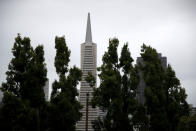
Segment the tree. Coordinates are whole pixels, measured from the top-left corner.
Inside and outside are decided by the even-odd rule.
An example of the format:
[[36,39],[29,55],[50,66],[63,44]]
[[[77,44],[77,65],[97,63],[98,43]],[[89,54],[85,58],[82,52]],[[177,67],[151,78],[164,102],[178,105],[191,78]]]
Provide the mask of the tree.
[[181,87],[179,79],[176,76],[174,71],[171,66],[172,65],[168,65],[166,72],[166,80],[165,84],[166,90],[167,106],[166,108],[168,117],[169,125],[169,129],[172,131],[176,131],[177,129],[178,124],[182,116],[188,116],[189,114],[189,106],[187,102],[186,103],[186,98],[187,96],[185,92],[185,89]]
[[9,92],[19,97],[24,98],[25,98],[25,78],[26,78],[25,75],[27,74],[29,67],[31,63],[31,59],[33,58],[33,49],[30,44],[30,39],[26,37],[23,40],[20,35],[19,33],[18,35],[15,39],[15,41],[14,45],[12,49],[13,56],[14,56],[8,66],[8,71],[6,72],[7,78],[6,77],[7,82],[2,84],[2,91],[5,92]]
[[91,88],[94,88],[96,83],[96,79],[95,78],[92,74],[92,72],[88,72],[88,74],[86,78],[85,77],[86,82],[88,82]]
[[143,64],[140,64],[140,67],[139,67],[142,72],[143,77],[146,85],[145,94],[146,101],[145,102],[146,108],[147,106],[148,115],[150,115],[150,130],[154,131],[157,130],[167,130],[168,124],[167,113],[165,109],[167,103],[166,102],[165,92],[164,88],[164,84],[165,72],[161,64],[161,62],[159,58],[158,59],[158,54],[154,48],[148,47],[145,45],[143,45],[141,51],[141,56],[143,60]]
[[146,108],[141,104],[138,104],[136,110],[132,119],[134,127],[135,128],[139,130],[140,131],[149,131],[149,120],[148,120]]
[[53,88],[51,97],[50,118],[49,130],[52,131],[60,130],[69,131],[74,131],[75,129],[76,122],[79,121],[82,115],[79,111],[82,107],[76,98],[78,96],[77,87],[76,87],[80,80],[81,80],[82,74],[81,70],[74,66],[74,67],[69,69],[68,66],[70,54],[71,53],[66,44],[65,39],[64,37],[56,37],[55,40],[56,55],[55,59],[55,63],[56,71],[59,76],[59,81],[55,80],[53,84],[52,85]]
[[1,130],[6,131],[27,131],[25,130],[32,131],[37,131],[38,129],[38,121],[35,108],[32,108],[30,107],[28,102],[26,101],[21,100],[20,98],[12,94],[13,93],[6,92],[5,94],[4,92],[3,102],[3,106],[0,110],[0,120]]
[[114,38],[114,39],[109,40],[109,44],[108,51],[104,54],[102,59],[103,63],[98,69],[98,71],[100,71],[99,77],[101,82],[99,88],[94,88],[92,103],[93,107],[98,106],[103,111],[107,112],[105,117],[103,119],[99,118],[98,119],[98,120],[94,122],[94,126],[95,130],[116,131],[123,131],[121,130],[132,131],[133,129],[133,123],[130,117],[128,116],[132,115],[133,117],[136,112],[137,105],[137,101],[135,100],[135,96],[136,92],[135,91],[137,87],[139,79],[137,71],[137,69],[132,66],[133,59],[132,59],[128,48],[128,44],[125,44],[122,49],[121,56],[122,57],[118,58],[117,48],[119,43],[118,39]]
[[161,61],[156,50],[156,49],[153,48],[144,44],[143,45],[141,51],[141,56],[143,60],[143,64],[140,64],[139,67],[142,72],[142,76],[144,79],[146,85],[145,94],[146,102],[145,100],[145,105],[147,108],[147,112],[150,117],[150,130],[154,131],[158,130],[167,131],[173,131],[177,130],[177,126],[180,119],[180,117],[185,116],[189,114],[189,109],[188,105],[186,101],[186,96],[187,96],[184,89],[180,85],[180,81],[176,78],[175,73],[169,64],[165,70],[163,67],[161,63]]
[[188,116],[190,117],[186,116],[181,117],[180,121],[178,125],[178,131],[195,131],[196,127],[196,115],[192,115],[194,116]]
[[47,79],[46,76],[47,72],[46,65],[44,62],[44,55],[43,46],[39,46],[34,50],[30,43],[30,39],[27,37],[21,38],[19,33],[15,40],[14,47],[13,45],[12,52],[14,57],[9,64],[7,73],[6,71],[7,79],[6,77],[7,82],[2,83],[2,90],[4,93],[3,102],[3,106],[1,109],[1,115],[0,122],[5,130],[40,130],[42,124],[40,124],[41,109],[45,104],[44,93],[43,88]]
[[24,84],[25,84],[25,87],[29,87],[24,89],[24,93],[23,94],[24,98],[26,98],[30,100],[32,107],[34,107],[38,108],[45,104],[44,90],[43,89],[45,84],[47,80],[46,76],[47,74],[46,64],[43,62],[45,61],[44,56],[43,46],[40,46],[40,45],[35,48],[32,60],[29,66],[29,68],[28,72],[25,76],[27,80],[26,81]]

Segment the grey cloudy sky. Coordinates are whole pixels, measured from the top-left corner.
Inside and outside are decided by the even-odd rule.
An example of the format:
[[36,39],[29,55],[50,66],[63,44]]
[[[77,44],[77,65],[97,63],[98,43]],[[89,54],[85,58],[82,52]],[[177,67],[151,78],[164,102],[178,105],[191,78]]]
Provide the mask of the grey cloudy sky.
[[196,44],[196,0],[0,0],[0,78],[0,82],[5,81],[5,74],[8,64],[12,58],[11,49],[18,32],[22,34],[20,35],[30,37],[33,48],[39,44],[43,44],[44,46],[46,62],[48,70],[48,77],[50,80],[50,87],[51,84],[57,76],[53,65],[55,55],[54,42],[55,36],[60,36],[65,35],[68,46],[71,51],[71,66],[75,65],[80,66],[80,44],[84,42],[87,18],[87,13],[91,12],[91,18],[93,41],[97,43],[98,57],[98,67],[101,63],[101,58],[107,48],[109,38],[116,37],[120,40],[120,45],[119,52],[124,42],[128,42],[133,58],[139,57],[140,48],[143,43],[150,45],[155,48],[165,56],[168,58],[168,63],[170,63],[176,72],[177,76],[181,81],[182,86],[185,87],[188,95],[188,102],[196,106],[196,86],[195,88],[196,80],[196,60],[195,56]]

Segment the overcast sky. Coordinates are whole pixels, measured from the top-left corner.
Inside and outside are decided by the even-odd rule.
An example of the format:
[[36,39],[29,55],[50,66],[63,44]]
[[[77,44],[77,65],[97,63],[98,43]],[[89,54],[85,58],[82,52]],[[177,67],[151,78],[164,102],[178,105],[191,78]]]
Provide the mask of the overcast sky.
[[98,66],[100,66],[102,56],[107,48],[109,38],[117,37],[120,40],[119,53],[122,46],[127,41],[133,57],[135,59],[140,56],[140,48],[143,43],[150,45],[158,50],[162,55],[167,57],[168,61],[172,66],[176,72],[177,77],[179,78],[188,95],[188,103],[196,105],[196,69],[196,52],[196,0],[0,0],[0,79],[0,83],[6,79],[5,72],[7,71],[7,67],[12,57],[11,50],[15,38],[19,32],[23,37],[26,36],[31,38],[31,44],[35,47],[39,44],[44,44],[45,57],[47,66],[50,85],[57,77],[54,66],[54,59],[55,55],[54,42],[55,36],[65,36],[67,44],[71,51],[71,66],[76,65],[80,68],[80,44],[84,42],[86,29],[87,13],[90,12],[92,29],[93,42],[97,43]]

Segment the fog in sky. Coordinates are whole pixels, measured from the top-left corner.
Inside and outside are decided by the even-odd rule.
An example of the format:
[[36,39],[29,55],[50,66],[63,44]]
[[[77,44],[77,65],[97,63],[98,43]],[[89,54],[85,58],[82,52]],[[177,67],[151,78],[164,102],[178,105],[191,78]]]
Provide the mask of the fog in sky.
[[180,80],[188,95],[188,103],[196,105],[196,69],[196,52],[196,0],[0,0],[0,79],[0,83],[6,79],[5,72],[7,71],[7,67],[12,57],[11,49],[14,43],[14,39],[19,32],[22,37],[26,36],[31,38],[31,43],[35,48],[39,43],[44,45],[45,56],[48,72],[47,76],[48,76],[51,88],[52,83],[57,77],[56,72],[54,67],[55,47],[55,36],[61,36],[65,35],[66,41],[68,46],[71,51],[71,66],[76,65],[80,68],[80,44],[84,42],[86,29],[87,17],[87,13],[90,12],[92,29],[93,42],[97,43],[98,66],[101,65],[102,56],[107,49],[109,38],[117,37],[120,40],[119,53],[125,41],[129,43],[129,47],[133,58],[135,59],[140,56],[140,46],[144,43],[153,47],[164,56],[166,56],[169,64],[171,64],[175,71],[177,76]]

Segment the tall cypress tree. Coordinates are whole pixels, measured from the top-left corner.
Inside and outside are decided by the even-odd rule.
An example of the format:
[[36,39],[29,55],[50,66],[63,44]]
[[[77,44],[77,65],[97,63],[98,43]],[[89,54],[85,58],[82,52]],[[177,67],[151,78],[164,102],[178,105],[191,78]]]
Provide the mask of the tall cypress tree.
[[189,109],[187,101],[186,103],[186,98],[187,96],[185,92],[185,89],[180,86],[180,82],[176,76],[174,71],[169,64],[165,70],[162,66],[161,61],[156,50],[156,49],[153,48],[144,44],[143,45],[141,51],[141,55],[143,60],[143,64],[139,64],[141,65],[139,67],[142,72],[142,76],[144,79],[146,85],[145,94],[146,102],[145,100],[145,105],[147,108],[148,115],[150,116],[150,130],[155,131],[159,130],[164,131],[175,131],[177,130],[177,126],[181,117],[185,115],[185,116],[189,115]]
[[106,51],[102,59],[103,63],[98,69],[98,71],[100,71],[99,77],[101,81],[99,88],[95,88],[93,94],[92,104],[93,106],[97,106],[101,109],[106,112],[106,116],[102,119],[99,118],[98,120],[94,122],[94,127],[96,130],[117,131],[123,131],[121,130],[132,131],[133,129],[133,121],[131,118],[135,115],[137,107],[137,102],[135,99],[136,90],[139,79],[137,71],[132,65],[133,60],[131,56],[128,48],[128,44],[125,44],[122,49],[121,56],[119,59],[118,55],[117,50],[119,42],[118,39],[114,38],[114,39],[109,40],[109,44],[108,51]]
[[165,72],[161,64],[161,62],[159,58],[158,59],[158,54],[154,48],[148,47],[145,45],[143,45],[141,51],[142,51],[141,56],[143,60],[144,64],[140,64],[140,68],[142,71],[144,80],[146,85],[145,94],[146,99],[146,103],[145,103],[147,107],[148,113],[150,116],[150,130],[154,131],[159,130],[167,130],[168,124],[167,113],[165,109],[167,103],[166,102],[166,98],[165,94],[164,85]]
[[180,121],[181,117],[189,116],[189,106],[186,100],[187,95],[186,94],[185,89],[181,87],[180,82],[180,80],[176,77],[175,72],[172,68],[171,65],[168,65],[166,72],[166,79],[165,86],[167,102],[167,107],[166,107],[169,124],[169,130],[172,131],[176,131],[177,129],[177,127]]
[[8,67],[8,71],[6,73],[7,77],[6,80],[8,81],[2,84],[2,90],[4,93],[3,102],[3,106],[0,112],[1,115],[0,120],[1,127],[5,130],[40,130],[40,119],[41,109],[45,104],[43,88],[47,79],[46,76],[47,70],[44,61],[44,55],[43,46],[39,46],[34,50],[31,45],[28,37],[21,38],[20,34],[16,37],[14,45],[12,49],[13,57]]
[[56,37],[55,40],[56,55],[55,59],[55,63],[56,71],[59,76],[59,81],[55,80],[53,84],[52,85],[53,88],[51,98],[51,106],[50,121],[49,130],[54,131],[59,130],[70,131],[74,131],[76,127],[75,128],[76,122],[80,119],[82,115],[79,111],[82,107],[79,102],[78,102],[76,97],[78,96],[77,86],[80,80],[81,80],[82,74],[81,70],[76,67],[75,66],[69,69],[68,66],[70,59],[70,51],[67,46],[64,37]]
[[25,75],[27,74],[33,58],[33,49],[30,44],[30,39],[26,37],[23,40],[21,37],[19,33],[18,35],[15,39],[15,41],[14,45],[12,49],[13,56],[14,56],[8,66],[8,71],[6,72],[7,78],[6,77],[7,82],[2,84],[2,91],[6,92],[6,91],[11,93],[19,97],[24,98],[25,98],[25,78],[26,78]]

